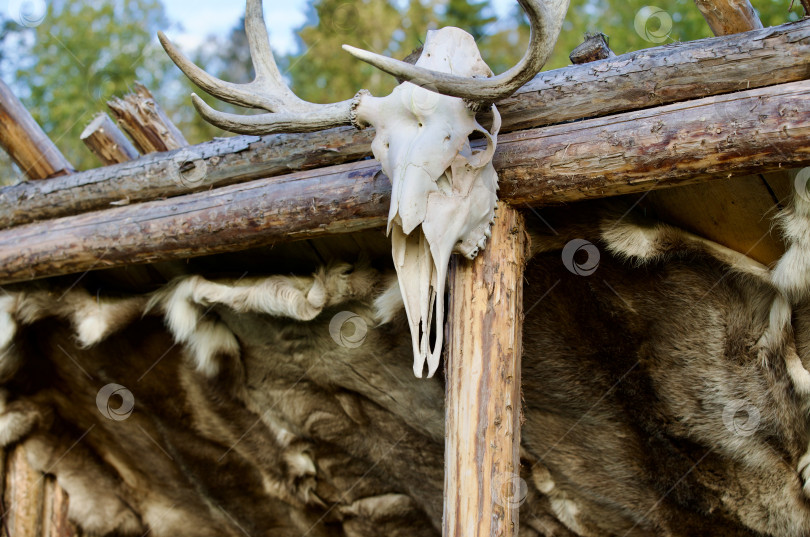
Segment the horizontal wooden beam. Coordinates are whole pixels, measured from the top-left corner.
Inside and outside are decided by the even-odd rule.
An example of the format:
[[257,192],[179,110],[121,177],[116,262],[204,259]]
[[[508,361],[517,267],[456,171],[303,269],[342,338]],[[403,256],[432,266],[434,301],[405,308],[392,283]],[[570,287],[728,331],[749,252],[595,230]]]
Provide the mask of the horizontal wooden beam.
[[[596,117],[741,90],[801,80],[810,77],[807,59],[810,55],[810,20],[732,36],[675,44],[640,51],[590,63],[542,73],[513,96],[498,104],[504,119],[504,132]],[[0,190],[0,228],[106,208],[125,199],[132,203],[170,197],[287,173],[359,160],[369,155],[372,131],[359,132],[350,128],[310,134],[228,138],[41,183],[24,183]]]
[[[500,197],[511,204],[534,206],[630,193],[735,175],[810,165],[810,80],[612,116],[513,133],[501,137],[494,163],[500,177]],[[0,283],[5,283],[129,264],[160,261],[240,250],[272,243],[370,229],[385,224],[391,193],[390,183],[376,161],[370,160],[215,189],[170,199],[99,211],[0,231]]]

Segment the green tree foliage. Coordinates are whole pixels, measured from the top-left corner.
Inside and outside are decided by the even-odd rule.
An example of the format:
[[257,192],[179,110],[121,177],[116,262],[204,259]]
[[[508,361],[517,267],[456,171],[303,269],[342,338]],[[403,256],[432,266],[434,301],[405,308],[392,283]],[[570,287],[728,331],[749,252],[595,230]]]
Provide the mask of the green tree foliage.
[[[396,85],[392,79],[355,60],[340,50],[341,43],[347,43],[380,53],[401,58],[420,45],[428,30],[448,25],[461,27],[475,35],[483,56],[495,73],[503,72],[520,59],[530,38],[528,24],[518,4],[506,17],[498,19],[493,16],[491,0],[411,0],[407,3],[370,0],[349,4],[342,0],[311,0],[309,21],[298,32],[302,52],[285,58],[288,74],[297,93],[309,100],[325,102],[348,98],[359,88],[366,88],[377,94],[384,94]],[[585,32],[602,32],[609,36],[611,48],[618,54],[679,41],[688,41],[712,36],[711,31],[692,0],[672,0],[665,2],[650,0],[572,0],[562,33],[546,69],[560,68],[570,64],[568,54],[583,41]],[[804,15],[798,1],[790,11],[791,0],[761,0],[754,3],[764,24],[770,26],[796,20]]]
[[[0,17],[0,76],[9,83],[75,167],[83,169],[99,165],[79,139],[79,133],[96,112],[106,110],[106,99],[126,93],[136,79],[147,85],[192,144],[226,134],[201,120],[191,105],[189,95],[193,90],[221,111],[244,113],[242,109],[216,101],[198,90],[170,62],[154,39],[156,32],[169,26],[160,0],[52,0],[42,24],[30,28]],[[450,25],[468,30],[476,37],[483,56],[496,74],[505,71],[524,53],[530,31],[518,3],[506,16],[497,18],[490,0],[308,0],[308,23],[297,31],[299,52],[278,59],[280,68],[298,95],[314,102],[331,102],[352,97],[361,87],[383,96],[397,85],[393,78],[351,57],[339,48],[345,43],[402,59],[422,44],[428,30]],[[580,43],[585,32],[601,31],[609,36],[611,47],[618,54],[668,43],[698,39],[712,34],[692,0],[573,0],[563,30],[547,69],[569,65],[568,53]],[[196,63],[218,77],[235,82],[247,82],[254,76],[242,20],[227,36],[210,36],[197,50],[185,51]],[[766,27],[798,19],[803,13],[798,0],[790,11],[791,0],[753,0]],[[15,175],[6,156],[0,151],[0,183]],[[266,6],[270,17],[273,9],[272,1]]]
[[106,109],[105,101],[115,94],[124,94],[137,79],[154,89],[162,84],[162,73],[167,70],[167,60],[155,50],[154,35],[158,29],[165,29],[168,24],[160,0],[89,0],[81,2],[55,0],[49,4],[47,13],[40,25],[34,27],[16,26],[14,44],[16,55],[14,88],[35,118],[74,165],[80,169],[97,166],[98,162],[79,140],[80,133],[95,113]]

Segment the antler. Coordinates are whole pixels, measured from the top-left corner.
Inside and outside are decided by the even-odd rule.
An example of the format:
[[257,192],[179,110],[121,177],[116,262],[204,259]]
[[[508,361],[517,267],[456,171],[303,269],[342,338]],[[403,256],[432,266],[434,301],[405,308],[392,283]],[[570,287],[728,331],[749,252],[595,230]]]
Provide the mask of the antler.
[[208,93],[226,102],[246,107],[262,109],[272,113],[245,116],[220,112],[210,107],[197,94],[192,94],[193,103],[200,114],[205,120],[225,130],[242,134],[266,134],[278,132],[310,132],[353,123],[353,112],[359,100],[359,95],[353,99],[333,104],[315,104],[299,99],[284,83],[273,56],[263,16],[261,0],[247,0],[245,27],[256,76],[253,82],[246,84],[236,84],[224,81],[212,76],[196,65],[181,53],[162,32],[158,33],[160,42],[175,64],[196,84]]
[[569,0],[518,0],[529,18],[531,26],[531,34],[529,48],[520,61],[512,68],[500,75],[490,78],[467,78],[418,67],[410,64],[346,45],[342,47],[357,58],[370,64],[402,80],[406,80],[441,94],[462,98],[472,102],[491,103],[512,94],[535,76],[542,68],[553,50],[569,5]]

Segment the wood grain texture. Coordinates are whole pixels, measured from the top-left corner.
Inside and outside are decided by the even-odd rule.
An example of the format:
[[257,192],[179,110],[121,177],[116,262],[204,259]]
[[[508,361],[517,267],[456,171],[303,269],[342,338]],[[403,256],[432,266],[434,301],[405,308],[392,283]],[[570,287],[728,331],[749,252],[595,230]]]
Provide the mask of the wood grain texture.
[[574,64],[584,64],[616,56],[609,47],[607,35],[600,33],[595,34],[586,34],[585,41],[574,49],[569,56],[570,61]]
[[[587,64],[542,73],[513,96],[500,102],[498,106],[504,118],[504,132],[602,116],[719,94],[810,78],[810,20],[739,35],[657,47]],[[45,183],[31,182],[0,189],[0,228],[106,208],[112,203],[127,200],[133,203],[180,195],[272,176],[359,160],[368,156],[374,132],[343,128],[317,133],[259,137],[241,136],[217,140],[172,152],[145,157],[131,162],[52,180]]]
[[728,35],[764,28],[749,0],[694,0],[715,36]]
[[[661,219],[749,256],[765,264],[774,263],[784,252],[784,245],[779,235],[770,224],[770,216],[779,208],[772,192],[774,187],[759,175],[749,175],[716,182],[691,185],[680,188],[654,192],[643,202]],[[763,28],[749,0],[694,0],[715,35],[727,35]],[[774,176],[773,181],[780,184],[786,182]]]
[[[607,117],[503,135],[493,162],[500,175],[500,198],[515,205],[535,206],[632,193],[743,174],[770,172],[781,168],[810,166],[810,80]],[[170,199],[116,208],[0,230],[0,284],[116,266],[184,258],[247,249],[285,241],[353,232],[385,225],[392,187],[375,160],[361,162],[265,179]]]
[[42,515],[45,508],[45,480],[42,474],[32,469],[27,460],[24,447],[18,446],[9,452],[7,459],[5,501],[6,515],[4,519],[7,525],[10,535],[14,537],[38,537],[43,536],[43,519]]
[[144,154],[169,151],[190,145],[179,130],[171,121],[156,101],[150,91],[141,84],[135,84],[134,91],[122,98],[115,98],[107,103],[118,123],[129,135],[140,152]]
[[99,113],[79,136],[92,153],[97,156],[105,166],[126,162],[138,158],[139,154],[136,148],[106,113]]
[[74,171],[72,166],[56,147],[33,118],[29,112],[6,84],[0,80],[0,144],[29,179],[38,180],[65,175]]
[[445,468],[443,537],[510,537],[518,534],[518,514],[521,497],[519,466],[521,402],[521,367],[523,311],[522,294],[523,273],[529,245],[529,241],[520,213],[499,201],[498,216],[492,230],[492,238],[479,256],[472,262],[455,255],[451,261],[446,348],[446,391]]

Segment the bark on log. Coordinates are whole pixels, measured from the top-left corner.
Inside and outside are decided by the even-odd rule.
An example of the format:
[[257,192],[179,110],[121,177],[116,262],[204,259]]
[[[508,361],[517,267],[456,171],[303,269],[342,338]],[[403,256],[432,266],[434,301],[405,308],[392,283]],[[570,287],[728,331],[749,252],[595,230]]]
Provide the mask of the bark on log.
[[[500,197],[506,202],[533,206],[637,192],[748,173],[763,172],[810,165],[810,80],[630,113],[509,134],[501,138],[494,162],[500,177]],[[0,284],[121,265],[169,260],[247,249],[273,243],[382,227],[386,220],[392,187],[376,162],[372,160],[266,179],[176,198],[94,212],[0,231]]]
[[[654,106],[712,95],[805,79],[810,73],[806,59],[810,54],[810,20],[740,35],[676,44],[636,52],[592,63],[546,72],[522,88],[518,94],[502,101],[498,107],[504,117],[504,132]],[[358,160],[369,155],[373,132],[345,128],[305,135],[275,135],[262,138],[244,136],[217,140],[171,153],[146,157],[132,162],[41,183],[26,183],[0,189],[0,228],[105,208],[111,203],[127,199],[132,203],[179,195],[271,176]]]
[[585,41],[574,49],[569,56],[570,61],[576,65],[588,63],[616,56],[609,47],[607,35],[602,33],[586,34]]
[[0,144],[28,178],[36,180],[50,178],[68,174],[74,171],[72,166],[43,131],[25,107],[4,82],[0,81]]
[[[766,215],[775,211],[778,201],[772,193],[789,180],[785,178],[773,177],[770,183],[757,174],[720,181],[655,192],[643,202],[663,220],[747,255],[766,265],[776,261],[784,252],[784,245],[778,232],[773,229]],[[763,26],[748,0],[696,0],[697,5],[714,33],[720,35],[749,31]]]
[[474,263],[455,255],[451,263],[447,328],[445,465],[443,537],[511,537],[518,535],[518,511],[526,485],[520,479],[521,364],[523,315],[522,292],[523,273],[529,242],[520,213],[500,201],[498,215],[492,230],[492,238]]
[[139,154],[136,148],[110,118],[106,113],[99,113],[81,134],[80,139],[85,143],[92,153],[98,157],[105,166],[129,161],[138,158]]
[[134,91],[123,98],[115,98],[107,103],[119,124],[131,137],[139,151],[144,154],[169,151],[189,146],[184,136],[170,120],[148,89],[140,84],[135,84]]
[[719,36],[739,33],[764,28],[749,0],[695,0],[696,5],[703,15],[714,34]]

